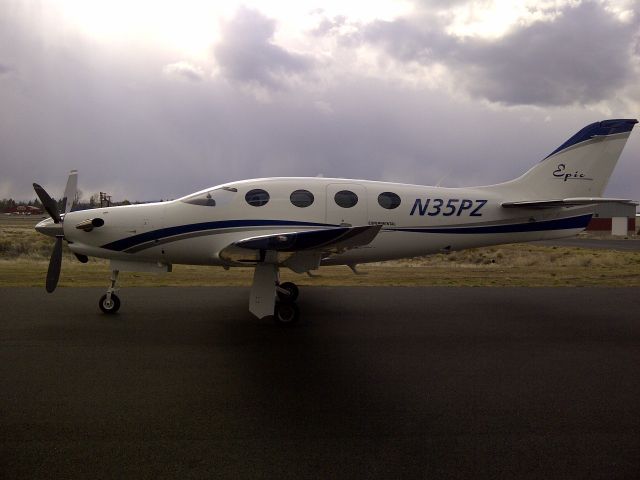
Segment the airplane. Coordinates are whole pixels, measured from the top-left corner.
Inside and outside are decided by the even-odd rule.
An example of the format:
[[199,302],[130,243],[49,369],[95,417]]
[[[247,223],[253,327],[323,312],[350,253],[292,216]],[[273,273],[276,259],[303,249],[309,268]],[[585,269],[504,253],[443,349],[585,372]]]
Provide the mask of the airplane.
[[356,264],[412,257],[476,247],[574,236],[587,227],[596,205],[610,203],[637,204],[631,200],[601,197],[637,119],[613,119],[593,123],[583,128],[520,177],[500,184],[466,188],[446,188],[363,180],[315,177],[262,178],[232,182],[205,189],[172,201],[146,204],[70,211],[77,189],[77,171],[71,170],[59,213],[56,203],[39,184],[32,185],[50,217],[35,225],[36,231],[56,238],[46,278],[46,291],[54,292],[60,275],[63,239],[79,261],[86,263],[89,256],[110,259],[111,284],[98,302],[104,314],[115,314],[122,304],[116,293],[118,274],[122,271],[171,272],[173,264],[254,267],[248,310],[258,318],[273,317],[277,324],[289,325],[299,321],[298,288],[293,282],[280,282],[279,271],[284,267],[298,273],[310,273],[324,265],[348,265],[355,271]]

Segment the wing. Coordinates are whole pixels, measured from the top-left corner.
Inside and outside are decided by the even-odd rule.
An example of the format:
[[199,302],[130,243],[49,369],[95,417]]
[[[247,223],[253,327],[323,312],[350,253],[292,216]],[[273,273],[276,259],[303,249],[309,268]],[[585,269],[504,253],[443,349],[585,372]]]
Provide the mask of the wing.
[[230,264],[255,264],[263,262],[282,264],[297,272],[301,273],[317,268],[323,258],[369,244],[377,235],[381,228],[380,224],[373,226],[342,227],[319,229],[296,232],[278,233],[251,237],[236,241],[232,243],[220,251],[219,257]]
[[637,202],[628,199],[608,198],[594,197],[596,198],[582,197],[576,197],[574,198],[543,200],[505,202],[500,205],[504,208],[518,208],[539,209],[565,207],[604,204],[618,204],[637,205]]

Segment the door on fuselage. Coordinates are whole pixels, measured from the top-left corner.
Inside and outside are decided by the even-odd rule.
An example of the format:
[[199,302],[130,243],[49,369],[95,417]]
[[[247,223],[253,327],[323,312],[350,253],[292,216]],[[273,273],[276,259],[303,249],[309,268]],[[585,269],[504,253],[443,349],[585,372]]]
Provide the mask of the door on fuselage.
[[362,185],[350,183],[337,183],[327,185],[326,208],[326,219],[327,223],[346,226],[361,226],[368,225],[366,189]]

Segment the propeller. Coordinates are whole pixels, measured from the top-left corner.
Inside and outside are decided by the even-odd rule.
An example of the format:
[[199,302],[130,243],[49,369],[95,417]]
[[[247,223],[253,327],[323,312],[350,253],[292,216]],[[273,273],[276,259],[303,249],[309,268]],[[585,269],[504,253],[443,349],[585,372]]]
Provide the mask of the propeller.
[[[46,278],[46,291],[51,293],[55,290],[60,276],[62,257],[62,242],[65,237],[63,227],[64,217],[61,217],[56,201],[37,183],[33,183],[34,190],[47,212],[51,218],[39,223],[35,229],[46,235],[55,237],[55,243],[51,255]],[[72,170],[69,175],[62,202],[62,208],[65,214],[69,213],[76,197],[77,187],[77,170]],[[51,219],[55,225],[51,225]]]
[[72,170],[69,175],[65,189],[63,198],[62,203],[62,209],[64,210],[65,214],[70,212],[72,206],[76,199],[77,189],[77,170]]
[[57,204],[39,184],[33,182],[33,187],[37,195],[44,207],[47,212],[56,224],[61,223],[61,218],[57,206]]
[[56,288],[60,275],[62,256],[62,244],[63,236],[57,236],[51,256],[46,278],[46,291],[51,294]]

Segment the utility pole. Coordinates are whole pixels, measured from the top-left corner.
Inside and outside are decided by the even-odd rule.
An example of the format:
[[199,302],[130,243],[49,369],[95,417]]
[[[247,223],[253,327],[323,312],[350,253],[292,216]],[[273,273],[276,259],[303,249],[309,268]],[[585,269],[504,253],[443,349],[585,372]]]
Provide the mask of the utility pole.
[[111,195],[107,195],[107,193],[105,192],[100,192],[99,194],[100,206],[101,208],[108,207],[111,205]]

